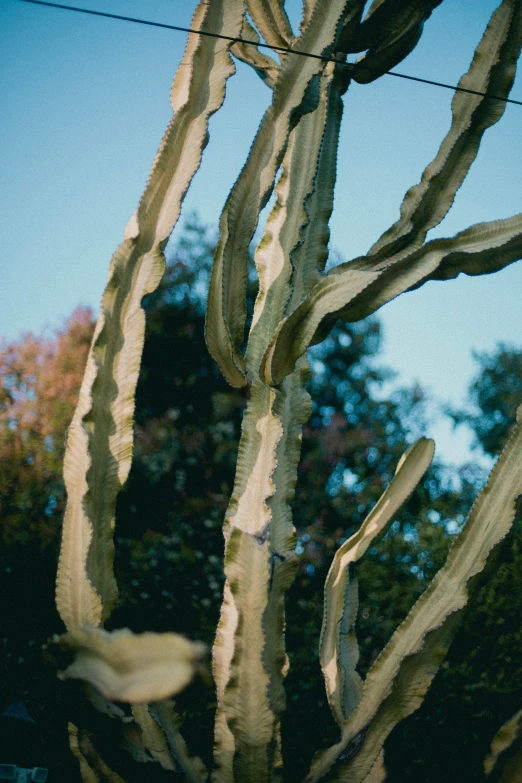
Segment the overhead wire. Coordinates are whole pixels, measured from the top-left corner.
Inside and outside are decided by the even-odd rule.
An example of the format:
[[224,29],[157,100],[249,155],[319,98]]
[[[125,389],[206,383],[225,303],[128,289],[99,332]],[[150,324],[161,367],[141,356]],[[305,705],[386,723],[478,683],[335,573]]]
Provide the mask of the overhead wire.
[[[333,62],[351,69],[355,68],[354,64],[336,58],[298,50],[292,48],[269,44],[207,31],[197,30],[181,26],[147,20],[72,6],[40,0],[19,0],[36,5],[77,12],[95,16],[124,21],[171,30],[204,36],[265,48],[284,53],[289,53],[321,60],[327,62]],[[391,76],[430,85],[481,96],[511,104],[522,106],[522,102],[509,98],[449,84],[388,70],[385,75]]]

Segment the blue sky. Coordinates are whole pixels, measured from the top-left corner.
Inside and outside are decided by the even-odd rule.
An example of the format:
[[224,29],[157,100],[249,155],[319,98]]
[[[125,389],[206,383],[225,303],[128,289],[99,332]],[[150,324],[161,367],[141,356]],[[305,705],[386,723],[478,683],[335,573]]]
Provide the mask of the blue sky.
[[[11,339],[22,332],[60,324],[79,302],[97,306],[107,277],[109,260],[140,197],[154,154],[170,115],[169,89],[186,41],[184,34],[29,5],[15,0],[2,0],[0,7],[0,100],[4,111],[0,137],[2,239],[0,307],[0,335]],[[449,126],[452,92],[386,76],[369,86],[352,85],[346,95],[331,243],[346,259],[365,252],[382,231],[395,221],[403,194],[417,180]],[[496,275],[431,284],[395,300],[380,311],[385,337],[382,361],[399,371],[402,384],[417,379],[438,399],[461,403],[475,368],[470,352],[491,350],[499,340],[522,346],[522,262]],[[217,223],[222,204],[240,169],[270,94],[255,74],[241,63],[229,83],[225,105],[210,124],[211,140],[185,202],[184,215],[195,208],[206,223]],[[450,235],[477,221],[506,217],[521,210],[522,156],[520,151],[521,107],[508,106],[502,120],[487,133],[477,159],[448,216],[429,237]],[[454,84],[465,70],[497,0],[445,0],[429,20],[418,48],[395,70]],[[189,0],[69,0],[70,4],[188,27],[194,3]],[[445,460],[460,462],[468,456],[469,437],[463,432],[453,435],[441,419],[430,428]],[[522,100],[522,79],[519,73],[511,97]],[[298,21],[300,3],[294,0],[287,4],[292,18]]]

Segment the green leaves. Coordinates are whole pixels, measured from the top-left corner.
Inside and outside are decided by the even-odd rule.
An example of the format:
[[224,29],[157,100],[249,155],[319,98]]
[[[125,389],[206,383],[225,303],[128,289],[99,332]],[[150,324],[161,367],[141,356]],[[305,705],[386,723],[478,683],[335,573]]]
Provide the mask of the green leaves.
[[134,703],[145,703],[165,699],[186,687],[193,677],[195,669],[207,648],[201,643],[191,642],[179,635],[171,633],[159,634],[154,633],[134,634],[126,628],[109,633],[96,628],[76,628],[59,637],[55,635],[48,646],[49,654],[54,655],[72,653],[75,660],[59,673],[60,679],[81,679],[93,685],[107,700]]
[[413,491],[431,463],[434,451],[433,441],[422,438],[405,452],[398,464],[393,479],[358,531],[347,540],[337,551],[332,562],[325,584],[323,621],[320,642],[320,660],[330,706],[338,724],[342,727],[359,702],[363,683],[355,670],[359,655],[354,629],[358,605],[358,593],[357,582],[350,574],[350,566],[360,559],[374,538],[381,533]]
[[[145,324],[141,300],[158,286],[164,267],[163,249],[178,218],[182,201],[192,178],[199,166],[208,137],[208,120],[223,102],[225,82],[235,70],[226,45],[217,39],[192,35],[173,85],[171,99],[175,113],[162,140],[144,193],[137,209],[113,258],[75,414],[68,433],[64,475],[68,498],[63,528],[56,597],[58,610],[67,628],[99,625],[110,613],[116,601],[117,589],[112,569],[115,497],[128,476],[132,454],[134,397],[142,350]],[[239,35],[243,10],[241,0],[214,0],[210,4],[202,0],[195,11],[193,27]]]
[[[346,760],[343,780],[360,783],[368,775],[381,750],[386,738],[397,723],[419,707],[449,647],[459,625],[471,591],[478,587],[480,575],[486,566],[489,556],[508,533],[514,520],[516,499],[522,494],[522,406],[520,406],[510,440],[498,460],[484,488],[473,505],[465,525],[449,553],[446,563],[414,606],[405,621],[400,625],[366,677],[360,703],[343,728],[341,741],[316,759],[306,782],[315,783],[336,763]],[[355,741],[358,746],[357,754],[345,759]]]

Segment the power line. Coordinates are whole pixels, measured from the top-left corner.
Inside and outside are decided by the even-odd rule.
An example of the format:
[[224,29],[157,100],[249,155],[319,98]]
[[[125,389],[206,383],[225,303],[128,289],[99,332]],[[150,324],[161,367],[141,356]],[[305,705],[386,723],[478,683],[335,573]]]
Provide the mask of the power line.
[[[301,51],[287,47],[283,47],[220,34],[141,19],[119,15],[40,0],[20,0],[20,1],[62,10],[68,10],[96,16],[141,24],[149,26],[205,36],[269,49],[285,53],[290,53],[313,58],[328,62],[333,62],[351,69],[355,68],[353,64],[330,57]],[[387,75],[453,90],[481,96],[521,106],[522,102],[508,98],[448,84],[392,71],[387,71]]]
[[330,61],[345,65],[349,64],[337,59],[284,47],[259,43],[238,37],[235,37],[173,25],[113,14],[87,9],[49,2],[42,0],[21,0],[21,1],[54,8],[79,12],[91,15],[136,23],[156,27],[211,37],[270,49],[280,51],[286,53],[292,53],[326,61]]

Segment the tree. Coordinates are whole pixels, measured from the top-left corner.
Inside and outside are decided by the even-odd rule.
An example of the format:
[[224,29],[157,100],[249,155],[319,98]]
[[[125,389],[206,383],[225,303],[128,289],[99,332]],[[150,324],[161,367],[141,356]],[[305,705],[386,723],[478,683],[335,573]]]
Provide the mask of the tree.
[[42,547],[56,542],[57,522],[63,513],[64,493],[61,475],[64,451],[64,436],[76,404],[83,371],[93,331],[92,313],[90,309],[78,307],[61,330],[51,337],[27,334],[20,340],[0,345],[0,375],[2,382],[0,390],[0,512],[2,519],[2,549],[16,542],[26,543],[35,536]]
[[471,410],[461,411],[450,411],[456,425],[467,424],[475,434],[475,446],[483,449],[486,454],[496,456],[501,449],[509,428],[514,422],[520,390],[520,380],[522,376],[522,351],[514,346],[499,344],[492,353],[475,353],[474,357],[479,365],[477,376],[471,386],[470,395]]

